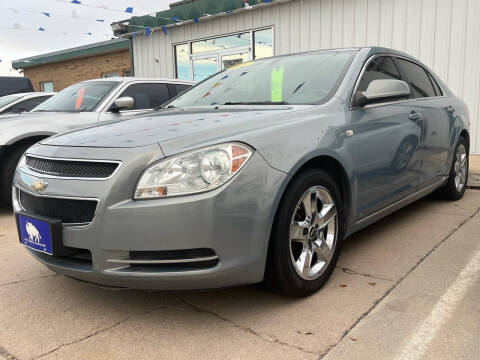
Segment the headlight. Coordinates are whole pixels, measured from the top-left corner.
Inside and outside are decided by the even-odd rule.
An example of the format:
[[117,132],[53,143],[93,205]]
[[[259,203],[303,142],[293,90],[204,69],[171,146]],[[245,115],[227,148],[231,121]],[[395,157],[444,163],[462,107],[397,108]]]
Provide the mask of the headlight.
[[139,181],[134,195],[134,199],[147,199],[192,194],[212,190],[224,184],[232,178],[246,163],[253,153],[251,149],[244,145],[233,143],[228,143],[205,148],[163,160],[147,169],[141,177]]

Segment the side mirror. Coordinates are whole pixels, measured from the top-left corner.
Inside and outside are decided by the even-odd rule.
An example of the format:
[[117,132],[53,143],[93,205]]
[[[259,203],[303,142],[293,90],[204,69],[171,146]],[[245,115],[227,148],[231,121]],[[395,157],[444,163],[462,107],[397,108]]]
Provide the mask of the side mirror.
[[357,93],[356,98],[356,102],[358,106],[362,107],[368,104],[385,101],[391,101],[401,99],[409,98],[411,94],[410,87],[405,81],[389,79],[381,79],[377,80],[373,80],[369,85],[366,91]]
[[119,112],[120,110],[133,108],[134,104],[134,99],[131,97],[120,97],[114,101],[114,104],[112,105],[110,110],[113,112]]

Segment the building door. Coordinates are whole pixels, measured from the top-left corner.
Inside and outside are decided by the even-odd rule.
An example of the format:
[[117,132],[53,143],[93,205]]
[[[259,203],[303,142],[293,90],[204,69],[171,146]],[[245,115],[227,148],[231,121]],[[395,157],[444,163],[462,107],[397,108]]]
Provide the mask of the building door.
[[252,54],[250,46],[246,46],[244,47],[238,47],[206,52],[199,54],[195,54],[191,56],[192,66],[193,80],[198,82],[203,80],[219,71],[226,69],[232,66],[237,65],[252,59]]

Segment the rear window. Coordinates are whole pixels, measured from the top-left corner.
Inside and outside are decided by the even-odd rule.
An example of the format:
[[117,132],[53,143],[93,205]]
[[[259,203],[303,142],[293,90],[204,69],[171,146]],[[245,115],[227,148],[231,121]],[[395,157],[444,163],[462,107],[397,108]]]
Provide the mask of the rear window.
[[420,66],[410,61],[402,59],[396,59],[406,75],[412,91],[413,98],[417,98],[432,97],[436,96],[435,90],[429,77],[424,69]]

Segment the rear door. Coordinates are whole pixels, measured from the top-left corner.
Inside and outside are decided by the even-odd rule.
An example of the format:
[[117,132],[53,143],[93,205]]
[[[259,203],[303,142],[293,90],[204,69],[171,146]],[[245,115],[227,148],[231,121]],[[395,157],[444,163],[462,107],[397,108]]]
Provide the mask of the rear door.
[[[168,87],[166,83],[153,82],[151,83],[134,83],[129,85],[115,97],[106,110],[100,116],[101,121],[119,119],[156,108],[166,102],[170,99],[170,95]],[[113,103],[116,99],[123,97],[132,97],[134,100],[134,108],[122,110],[119,112],[112,112],[111,109]]]
[[417,63],[404,58],[395,58],[396,62],[409,83],[414,101],[412,110],[416,113],[420,115],[419,123],[422,127],[422,137],[421,164],[419,180],[419,187],[422,188],[436,183],[440,181],[448,174],[449,166],[450,139],[452,138],[453,124],[453,114],[450,110],[449,98],[444,96],[442,91],[438,84],[430,73],[424,67]]
[[[355,209],[357,220],[367,216],[415,192],[418,186],[418,174],[420,163],[421,127],[417,122],[410,119],[411,111],[410,101],[403,100],[385,103],[374,103],[361,108],[357,107],[353,104],[350,123],[353,131],[351,141],[348,142],[353,159],[355,175],[355,184],[357,196],[352,205]],[[377,56],[370,60],[358,84],[354,95],[366,90],[371,81],[379,79],[391,79],[402,80],[401,73],[390,56]]]

